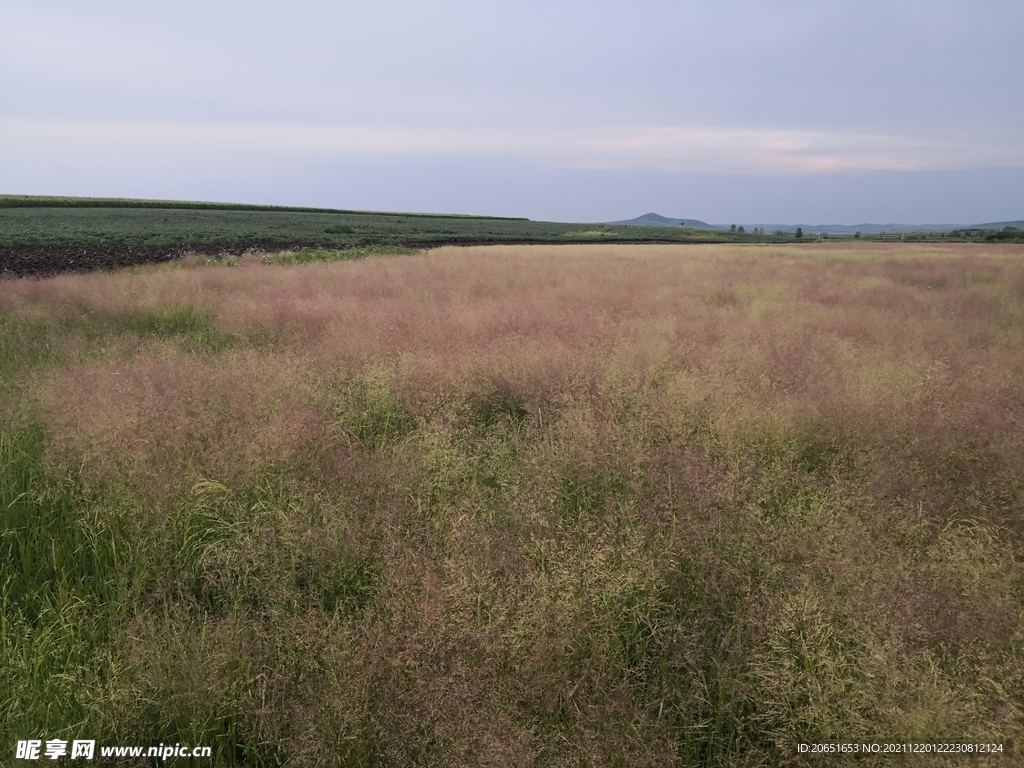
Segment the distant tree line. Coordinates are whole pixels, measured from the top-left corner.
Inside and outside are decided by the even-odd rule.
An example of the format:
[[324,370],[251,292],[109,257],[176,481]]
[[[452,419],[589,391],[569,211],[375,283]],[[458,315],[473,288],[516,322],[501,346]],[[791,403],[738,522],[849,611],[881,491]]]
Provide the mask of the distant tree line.
[[1015,240],[1024,239],[1024,231],[1012,226],[1006,226],[1003,230],[996,232],[989,232],[985,234],[984,239],[988,241],[1003,240]]
[[[890,232],[884,231],[866,234],[869,238],[873,237],[883,239],[894,236],[898,238],[919,240],[923,238],[982,238],[987,241],[1017,241],[1024,240],[1024,229],[1012,226],[1006,226],[1001,230],[996,231],[973,228],[957,229],[946,232]],[[731,224],[728,229],[729,234],[740,235],[751,234],[757,236],[764,236],[768,234],[763,227],[754,227],[748,230],[743,225]],[[798,239],[806,239],[803,227],[799,226],[788,232],[780,228],[770,233],[774,237],[792,237]],[[830,233],[834,237],[850,237],[861,240],[865,235],[861,230],[850,233]],[[819,240],[826,240],[830,238],[830,234],[826,232],[810,233],[809,237]]]

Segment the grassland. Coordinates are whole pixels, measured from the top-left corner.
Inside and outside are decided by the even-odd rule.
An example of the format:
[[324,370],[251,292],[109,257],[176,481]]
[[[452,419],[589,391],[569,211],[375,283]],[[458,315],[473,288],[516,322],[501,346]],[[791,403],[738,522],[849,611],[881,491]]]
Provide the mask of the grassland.
[[[199,259],[120,272],[0,281],[0,511],[1,515],[0,750],[10,756],[19,737],[94,738],[106,744],[210,744],[218,766],[566,765],[800,765],[795,743],[834,740],[986,741],[1024,737],[1024,248],[1013,245],[624,246],[609,245],[451,248],[338,262],[280,256],[204,265]],[[928,756],[921,765],[962,764]]]

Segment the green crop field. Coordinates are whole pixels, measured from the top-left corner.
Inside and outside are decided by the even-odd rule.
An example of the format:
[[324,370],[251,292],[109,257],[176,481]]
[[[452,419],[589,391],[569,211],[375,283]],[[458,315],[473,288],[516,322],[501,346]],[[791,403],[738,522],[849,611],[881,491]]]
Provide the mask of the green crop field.
[[[1009,741],[1024,735],[1024,246],[1010,244],[925,245],[844,243],[831,245],[561,245],[368,249],[352,261],[315,248],[0,283],[0,750],[26,738],[95,739],[101,745],[209,745],[209,766],[754,766],[839,764],[837,757],[800,758],[796,745],[813,742],[1001,744],[993,765],[1012,765]],[[903,755],[856,764],[959,766],[963,756]],[[225,212],[180,210],[178,223]],[[166,212],[144,211],[157,233]]]
[[809,235],[799,238],[789,234],[697,230],[687,227],[638,226],[530,221],[520,218],[430,214],[368,212],[177,201],[19,196],[0,196],[0,277],[44,276],[167,261],[193,253],[217,258],[247,253],[304,250],[318,253],[317,260],[349,258],[356,254],[453,245],[556,243],[743,243],[914,242],[1021,242],[1024,231],[1008,226],[998,230],[967,229],[948,232],[905,232],[864,235]]
[[614,227],[597,224],[573,224],[486,217],[351,212],[186,203],[48,198],[0,197],[0,246],[128,245],[143,246],[190,246],[214,248],[229,244],[351,246],[449,243],[526,242],[566,242],[603,240],[654,241],[725,241],[736,238],[720,233],[653,227]]

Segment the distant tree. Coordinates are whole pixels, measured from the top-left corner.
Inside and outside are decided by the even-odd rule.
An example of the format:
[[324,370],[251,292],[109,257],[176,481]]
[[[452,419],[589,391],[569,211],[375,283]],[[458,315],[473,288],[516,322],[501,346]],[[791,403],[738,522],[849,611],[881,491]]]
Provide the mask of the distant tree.
[[732,233],[736,233],[737,231],[737,226],[733,223],[730,227],[729,231]]
[[742,225],[737,228],[734,227],[737,233],[745,233],[745,229]]
[[797,227],[795,233],[795,237],[799,239],[803,237],[803,232],[802,227]]
[[861,235],[861,231],[860,233],[859,231],[854,234],[854,238],[856,239],[860,239]]
[[776,236],[781,237],[785,235],[784,231],[780,229],[777,229],[774,234]]

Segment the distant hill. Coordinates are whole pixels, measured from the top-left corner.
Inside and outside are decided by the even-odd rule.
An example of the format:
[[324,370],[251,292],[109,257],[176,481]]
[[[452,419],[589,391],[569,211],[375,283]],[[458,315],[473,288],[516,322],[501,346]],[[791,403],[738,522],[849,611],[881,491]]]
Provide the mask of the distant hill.
[[997,230],[1001,230],[1007,227],[1013,227],[1019,229],[1024,229],[1024,220],[1019,220],[1015,221],[1007,221],[974,225],[970,227],[962,227],[960,228],[974,229]]
[[[799,226],[807,235],[828,234],[852,234],[858,232],[870,234],[908,232],[942,232],[959,229],[992,230],[1001,230],[1008,226],[1024,230],[1024,221],[1006,221],[971,225],[945,223],[941,224],[864,223],[853,225],[827,224],[823,225],[763,223],[748,224],[737,222],[737,226],[743,226],[748,233],[756,227],[761,228],[767,233],[773,233],[779,230],[792,235]],[[685,226],[700,230],[725,231],[729,230],[729,225],[713,225],[699,220],[674,218],[667,217],[651,212],[629,220],[605,222],[610,225],[623,226],[654,227],[674,227]]]
[[651,212],[630,220],[607,222],[607,224],[619,226],[668,227],[675,227],[684,226],[702,230],[720,230],[728,228],[708,224],[699,220],[670,218]]
[[[883,232],[918,231],[944,231],[957,228],[965,228],[961,225],[943,224],[908,225],[895,223],[889,224],[875,224],[867,223],[855,225],[828,224],[824,225],[761,223],[748,224],[737,222],[737,226],[743,226],[748,233],[756,227],[762,228],[766,233],[773,233],[779,230],[792,234],[800,226],[806,234],[834,234],[862,232],[864,234],[875,234]],[[700,230],[727,231],[730,225],[714,225],[698,220],[665,217],[652,212],[633,219],[605,223],[618,226],[659,227],[674,227],[685,226]],[[1002,228],[1003,224],[997,225],[992,224],[975,228]]]
[[1024,229],[1024,221],[968,225],[947,223],[941,224],[916,224],[888,223],[884,224],[864,223],[853,225],[828,224],[824,225],[790,224],[762,224],[744,225],[748,232],[753,227],[762,227],[768,234],[780,230],[791,234],[799,225],[806,234],[849,234],[860,232],[866,235],[870,234],[908,232],[947,232],[953,230],[1000,230],[1007,226],[1014,226]]
[[872,234],[900,232],[917,232],[946,231],[958,228],[963,228],[962,225],[946,224],[912,224],[891,223],[883,224],[863,223],[855,225],[844,225],[834,224],[818,225],[796,224],[760,224],[750,225],[760,227],[770,233],[779,230],[789,233],[794,232],[797,227],[802,227],[805,234],[850,234],[858,232],[865,234]]

